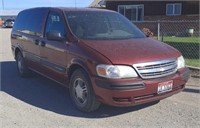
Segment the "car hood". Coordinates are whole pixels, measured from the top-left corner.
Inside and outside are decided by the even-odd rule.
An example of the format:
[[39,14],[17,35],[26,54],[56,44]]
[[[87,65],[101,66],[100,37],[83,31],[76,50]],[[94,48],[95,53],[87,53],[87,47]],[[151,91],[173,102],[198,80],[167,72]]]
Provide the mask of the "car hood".
[[130,65],[138,63],[155,61],[157,60],[161,60],[171,58],[176,58],[180,56],[181,54],[179,51],[172,47],[164,43],[163,43],[151,38],[139,38],[137,39],[115,40],[82,40],[84,44],[95,50],[104,56],[108,59],[114,64],[121,64]]

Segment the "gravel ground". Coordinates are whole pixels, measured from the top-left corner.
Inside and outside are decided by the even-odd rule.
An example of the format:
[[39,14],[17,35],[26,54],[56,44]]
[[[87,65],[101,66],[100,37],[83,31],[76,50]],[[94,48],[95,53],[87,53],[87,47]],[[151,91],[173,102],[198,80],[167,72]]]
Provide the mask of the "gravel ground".
[[162,100],[156,104],[147,104],[139,106],[122,108],[106,106],[107,105],[102,105],[99,110],[93,113],[83,113],[77,110],[73,107],[69,98],[68,90],[61,86],[59,86],[55,83],[39,75],[34,75],[33,77],[25,79],[19,77],[16,70],[16,65],[11,53],[9,36],[10,32],[10,29],[0,29],[0,67],[1,74],[0,85],[0,127],[3,128],[71,128],[103,128],[107,127],[112,128],[173,128],[200,128],[200,96],[199,98],[200,90],[200,79],[197,77],[192,77],[190,78],[184,91],[166,99]]

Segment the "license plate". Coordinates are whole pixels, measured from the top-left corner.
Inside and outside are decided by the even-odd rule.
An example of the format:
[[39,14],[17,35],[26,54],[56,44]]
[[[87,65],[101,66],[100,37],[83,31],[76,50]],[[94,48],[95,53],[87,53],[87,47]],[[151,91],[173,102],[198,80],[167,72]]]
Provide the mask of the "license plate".
[[158,94],[170,91],[172,90],[173,83],[172,79],[171,81],[163,82],[158,84],[157,94],[158,92]]

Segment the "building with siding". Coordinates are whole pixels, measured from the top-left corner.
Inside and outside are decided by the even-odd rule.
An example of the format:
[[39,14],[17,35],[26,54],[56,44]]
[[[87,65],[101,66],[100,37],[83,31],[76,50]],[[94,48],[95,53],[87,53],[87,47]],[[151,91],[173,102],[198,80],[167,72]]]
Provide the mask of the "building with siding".
[[199,20],[199,0],[152,0],[102,0],[105,2],[106,8],[107,9],[116,11],[120,13],[125,16],[132,21],[143,21],[150,20],[148,21],[168,20]]
[[194,36],[199,36],[199,20],[200,22],[199,7],[200,3],[199,0],[145,0],[104,0],[98,1],[100,0],[96,0],[92,3],[95,3],[93,7],[99,6],[102,7],[101,3],[102,4],[106,7],[103,8],[116,11],[120,13],[126,17],[133,22],[138,27],[142,30],[143,28],[147,28],[151,30],[154,34],[154,35],[171,36],[186,36],[189,34],[189,30],[192,30]]

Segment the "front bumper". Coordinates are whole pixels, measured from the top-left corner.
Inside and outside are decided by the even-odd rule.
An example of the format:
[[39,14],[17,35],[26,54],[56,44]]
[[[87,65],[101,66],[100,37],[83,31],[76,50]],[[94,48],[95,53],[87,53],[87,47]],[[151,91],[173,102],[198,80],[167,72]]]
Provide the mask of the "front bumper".
[[[144,80],[140,78],[124,79],[108,79],[97,77],[92,77],[91,81],[96,95],[98,100],[103,103],[114,106],[131,106],[146,103],[160,100],[170,96],[179,92],[183,90],[187,81],[189,77],[190,72],[188,68],[184,68],[180,70],[176,72],[178,73],[165,77],[161,78]],[[157,93],[158,84],[162,82],[170,81],[173,80],[173,87],[171,91],[169,92],[158,94]]]

